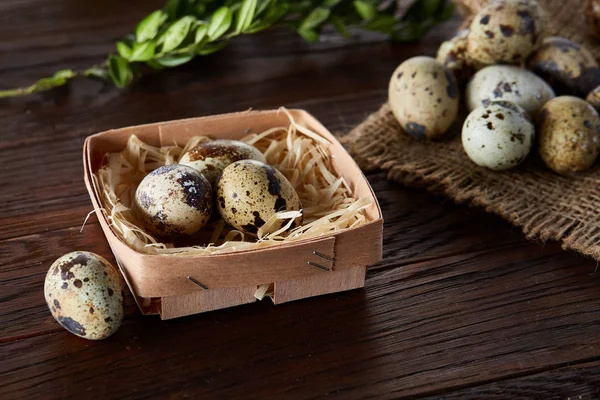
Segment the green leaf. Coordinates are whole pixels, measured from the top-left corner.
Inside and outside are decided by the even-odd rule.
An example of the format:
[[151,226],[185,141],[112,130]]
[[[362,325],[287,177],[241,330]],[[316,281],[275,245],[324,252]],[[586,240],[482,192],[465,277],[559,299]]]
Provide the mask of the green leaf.
[[308,29],[303,29],[305,30],[299,29],[298,32],[302,38],[308,42],[312,43],[317,42],[319,38],[319,34],[316,31]]
[[244,0],[239,11],[237,15],[236,30],[237,34],[238,33],[244,32],[252,23],[256,9],[257,4],[257,0]]
[[60,70],[54,73],[53,78],[62,78],[69,79],[74,77],[75,75],[75,73],[70,69],[62,69],[64,70]]
[[149,41],[144,43],[136,43],[133,48],[129,61],[147,61],[153,58],[155,53],[155,41]]
[[432,26],[431,23],[426,23],[424,20],[419,22],[409,22],[402,24],[399,28],[394,30],[392,34],[392,40],[402,42],[407,42],[414,41],[422,37],[428,30]]
[[69,69],[60,70],[54,73],[52,77],[44,78],[39,80],[27,89],[29,93],[37,91],[45,91],[66,84],[68,80],[74,77],[75,73]]
[[183,64],[188,62],[193,59],[193,54],[179,54],[181,55],[166,56],[153,60],[159,65],[165,67],[175,67]]
[[267,11],[262,18],[258,18],[253,22],[251,26],[247,28],[244,32],[248,34],[252,34],[273,26],[277,22],[289,11],[289,7],[285,4],[277,4],[268,10]]
[[64,78],[59,78],[52,77],[48,78],[45,78],[41,79],[34,84],[33,87],[33,91],[44,91],[49,90],[55,87],[61,86],[65,84],[67,80]]
[[109,73],[107,69],[98,66],[94,66],[84,71],[84,75],[88,77],[94,77],[99,78],[104,80],[108,80],[109,78]]
[[167,14],[160,10],[158,10],[153,12],[144,18],[137,26],[135,31],[136,41],[140,43],[150,40],[155,38],[158,32],[160,25],[165,22],[168,16]]
[[194,21],[194,18],[190,16],[187,16],[180,19],[175,22],[165,31],[161,37],[162,47],[161,51],[164,53],[174,50],[176,48],[184,41],[188,34],[191,26]]
[[118,88],[123,88],[129,84],[133,78],[133,74],[131,69],[127,61],[122,57],[118,55],[110,55],[108,61],[109,73],[109,77]]
[[344,22],[340,17],[336,16],[331,16],[331,21],[336,30],[344,37],[346,38],[350,37],[350,35]]
[[436,15],[438,11],[439,10],[443,9],[445,1],[446,0],[421,0],[422,6],[421,11],[422,13],[422,17],[430,17]]
[[164,9],[169,19],[173,20],[179,17],[180,0],[169,0],[166,4]]
[[216,52],[224,48],[229,43],[226,41],[221,41],[221,42],[214,44],[209,45],[199,48],[196,52],[197,55],[205,56]]
[[161,70],[165,69],[165,67],[159,64],[156,60],[153,59],[146,62],[146,65],[155,70]]
[[228,30],[232,23],[232,14],[231,10],[227,7],[222,7],[215,11],[212,17],[209,25],[207,34],[211,40],[215,40],[224,34]]
[[126,44],[122,41],[120,41],[116,43],[116,47],[118,52],[123,58],[128,59],[132,56],[131,55],[132,49]]
[[[274,2],[274,0],[264,0],[258,5],[255,14],[256,17],[260,15],[268,9]],[[280,6],[276,5],[275,6],[274,8],[278,8]]]
[[208,25],[204,24],[203,24],[199,26],[198,27],[196,31],[194,43],[197,44],[201,42],[206,36],[207,38],[208,29]]
[[440,13],[438,13],[437,18],[438,21],[445,21],[449,19],[454,15],[454,11],[455,7],[453,2],[447,2],[444,7]]
[[365,26],[365,28],[371,30],[381,32],[386,34],[390,34],[394,31],[394,27],[399,23],[392,15],[382,14],[377,16],[373,19],[368,22]]
[[[330,14],[330,10],[322,7],[317,7],[303,20],[298,30],[299,31],[310,31],[316,28],[322,23],[327,20]],[[304,37],[304,35],[300,34]]]
[[362,0],[355,0],[353,3],[356,10],[363,20],[369,20],[373,18],[375,16],[376,12],[374,5],[366,1]]
[[323,4],[324,7],[328,8],[332,8],[341,2],[343,0],[325,0]]

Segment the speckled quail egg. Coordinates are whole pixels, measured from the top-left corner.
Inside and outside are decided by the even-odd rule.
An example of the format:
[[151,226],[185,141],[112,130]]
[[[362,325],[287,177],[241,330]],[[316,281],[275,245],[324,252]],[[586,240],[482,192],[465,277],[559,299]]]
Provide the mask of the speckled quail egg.
[[588,0],[586,11],[586,15],[589,26],[590,32],[600,38],[600,0]]
[[587,95],[586,100],[589,103],[598,111],[600,110],[600,86],[598,86]]
[[493,102],[486,106],[478,107],[469,114],[463,126],[462,135],[463,148],[471,160],[478,165],[494,170],[505,170],[516,166],[525,160],[530,151],[535,135],[534,126],[525,110],[521,107],[509,102]]
[[556,97],[551,87],[539,77],[527,70],[514,66],[499,65],[497,66],[489,66],[477,72],[467,86],[466,91],[466,102],[469,110],[475,109],[476,107],[488,105],[491,101],[508,101],[523,107],[533,118],[542,106],[549,100]]
[[457,115],[459,102],[459,92],[456,80],[452,73],[440,63],[430,57],[419,56],[405,61],[394,71],[389,84],[389,101],[393,114],[406,132],[419,139],[435,139],[441,137],[448,129],[454,121]]
[[[301,202],[293,186],[282,173],[273,167],[255,160],[241,160],[233,163],[226,167],[217,182],[217,195],[216,200],[219,213],[226,222],[235,228],[251,236],[256,236],[258,230],[276,213],[282,211],[297,211],[301,209]],[[280,229],[287,221],[282,220],[274,225],[270,232]],[[293,223],[292,227],[301,223],[302,219],[298,217]]]
[[182,156],[179,161],[179,164],[189,166],[201,172],[208,181],[213,185],[226,166],[236,161],[247,159],[253,159],[258,161],[265,162],[265,158],[261,152],[253,146],[243,142],[234,140],[216,140],[202,143],[196,146]]
[[520,64],[538,47],[545,33],[546,25],[546,16],[544,11],[536,0],[492,0],[477,13],[470,25],[467,41],[467,48],[469,56],[473,59],[486,65],[495,64]]
[[453,73],[458,82],[461,83],[467,82],[470,77],[474,74],[477,68],[473,60],[471,60],[467,53],[467,40],[468,30],[462,30],[449,40],[442,43],[437,51],[436,60],[442,64]]
[[584,170],[592,166],[599,153],[600,147],[600,118],[594,108],[584,100],[571,96],[560,96],[550,101],[543,107],[538,116],[538,148],[540,156],[548,167],[561,174],[567,175]]
[[123,298],[124,282],[119,272],[107,260],[96,254],[84,251],[76,251],[64,255],[56,260],[48,270],[45,280],[44,289],[45,299],[52,315],[60,325],[75,335],[88,339],[95,340],[104,339],[115,333],[120,326],[123,318]]
[[588,50],[574,42],[562,37],[551,37],[544,40],[541,46],[531,57],[528,62],[528,66],[531,70],[551,84],[557,93],[574,95],[584,98],[591,90],[600,85],[600,69],[597,62]]
[[195,233],[206,224],[210,217],[212,206],[212,189],[208,180],[192,167],[176,164],[160,167],[149,174],[143,179],[136,190],[133,209],[134,213],[148,231],[159,236],[174,236]]

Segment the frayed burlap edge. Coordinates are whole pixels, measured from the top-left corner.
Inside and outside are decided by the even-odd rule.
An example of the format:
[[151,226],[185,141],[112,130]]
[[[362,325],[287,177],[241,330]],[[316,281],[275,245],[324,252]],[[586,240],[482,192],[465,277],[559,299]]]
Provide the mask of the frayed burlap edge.
[[531,157],[524,164],[513,170],[504,172],[489,171],[473,164],[464,153],[458,134],[459,126],[454,126],[455,136],[445,142],[420,142],[403,133],[391,112],[388,104],[384,104],[378,111],[370,116],[343,139],[358,164],[366,171],[380,169],[387,172],[388,179],[407,185],[424,188],[431,192],[448,196],[457,202],[482,207],[488,212],[498,215],[521,228],[528,239],[542,241],[553,240],[560,241],[564,249],[573,250],[600,260],[600,171],[597,167],[575,178],[562,177],[546,169],[538,159]]

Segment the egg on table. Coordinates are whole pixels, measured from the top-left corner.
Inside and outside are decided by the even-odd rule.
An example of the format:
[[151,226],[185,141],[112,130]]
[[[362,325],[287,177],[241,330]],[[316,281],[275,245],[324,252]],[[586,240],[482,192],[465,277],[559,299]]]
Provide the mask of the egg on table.
[[508,101],[523,107],[533,118],[542,106],[549,100],[555,97],[554,92],[550,86],[540,78],[530,71],[515,66],[499,65],[495,65],[486,67],[477,72],[468,84],[466,90],[466,101],[468,109],[472,110],[480,106],[485,106],[494,101]]
[[560,37],[551,37],[544,40],[541,46],[530,58],[527,67],[547,81],[558,93],[578,96],[584,98],[592,90],[600,85],[600,68],[593,56],[586,48],[570,40]]
[[202,173],[207,180],[213,185],[226,166],[236,161],[247,159],[251,159],[263,162],[267,162],[261,152],[253,146],[243,142],[235,140],[223,140],[215,140],[199,144],[184,154],[179,160],[179,164],[191,167]]
[[431,57],[419,56],[405,61],[395,70],[389,83],[389,101],[391,109],[395,117],[405,131],[418,139],[434,139],[442,137],[457,117],[459,102],[459,91],[456,79],[450,70]]
[[149,232],[162,237],[168,236],[187,235],[195,233],[207,223],[211,215],[212,203],[212,187],[206,178],[196,170],[187,166],[175,164],[160,167],[153,171],[144,178],[137,188],[135,194],[133,211],[135,215]]
[[543,107],[538,116],[538,150],[542,159],[547,166],[556,172],[566,175],[582,171],[592,166],[600,151],[600,118],[596,110],[584,100],[571,96],[560,96],[550,101]]
[[96,254],[84,251],[76,251],[64,255],[56,260],[47,272],[44,287],[45,300],[53,316],[59,324],[72,333],[83,338],[94,340],[104,339],[116,332],[123,320],[123,298],[124,282],[119,272],[107,260]]
[[467,51],[471,58],[485,65],[498,64],[521,64],[538,47],[545,33],[546,27],[546,14],[537,1],[531,0],[492,0],[477,13],[470,24],[467,42]]
[[464,123],[462,133],[462,141],[463,147],[469,158],[478,165],[494,170],[505,170],[516,166],[525,160],[530,151],[535,135],[534,126],[525,110],[521,107],[508,102],[493,102],[486,106],[478,107],[469,114]]
[[[302,207],[300,200],[293,186],[282,173],[273,167],[255,160],[242,160],[234,163],[225,168],[217,183],[216,203],[219,213],[226,222],[235,228],[251,236],[256,236],[259,229],[275,214],[282,211],[299,211]],[[282,220],[272,226],[268,233],[279,229],[288,221]],[[298,217],[293,223],[293,228],[302,222],[302,218]]]

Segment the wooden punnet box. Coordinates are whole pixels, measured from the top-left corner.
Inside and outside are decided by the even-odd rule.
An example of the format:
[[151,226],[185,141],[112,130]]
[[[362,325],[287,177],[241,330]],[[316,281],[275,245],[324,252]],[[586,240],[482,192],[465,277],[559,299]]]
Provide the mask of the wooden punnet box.
[[[289,111],[296,121],[329,141],[327,150],[335,173],[346,180],[354,198],[368,197],[372,203],[364,210],[366,222],[356,227],[329,233],[313,238],[283,243],[260,249],[242,250],[221,254],[183,256],[141,253],[130,247],[115,234],[102,207],[96,174],[102,165],[106,153],[120,152],[125,146],[130,136],[135,135],[145,143],[159,147],[175,143],[184,143],[199,132],[212,138],[229,139],[240,139],[249,132],[259,132],[289,123],[288,117],[278,110],[243,112],[136,126],[102,132],[88,137],[84,145],[83,153],[86,184],[99,221],[124,277],[144,314],[159,314],[164,319],[172,318],[254,302],[256,289],[272,283],[272,301],[277,304],[309,297],[364,287],[365,274],[368,266],[380,260],[382,256],[382,232],[383,222],[380,208],[370,185],[354,161],[332,134],[312,116],[303,110]],[[313,267],[314,263],[325,268]]]

